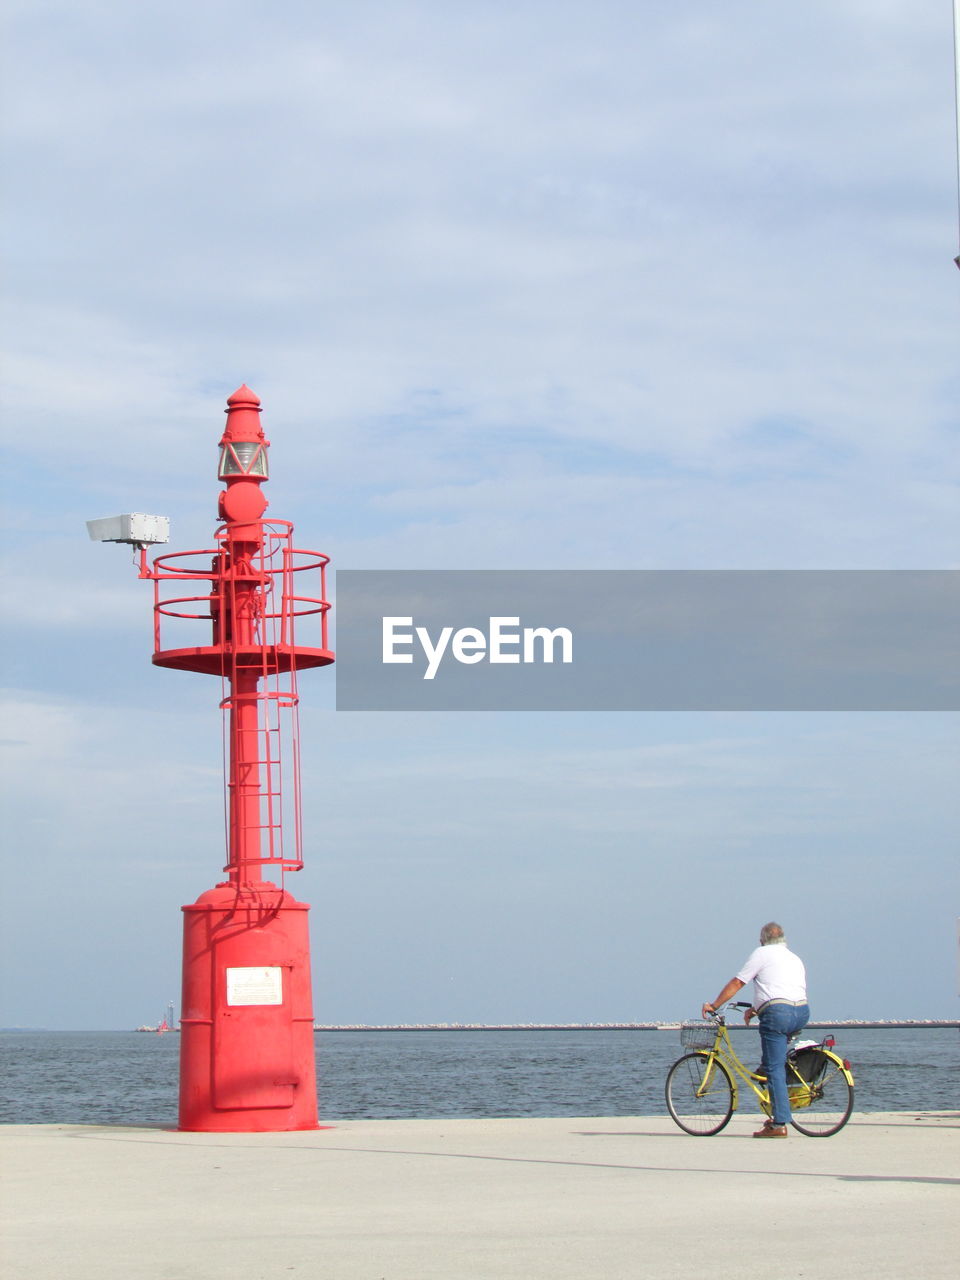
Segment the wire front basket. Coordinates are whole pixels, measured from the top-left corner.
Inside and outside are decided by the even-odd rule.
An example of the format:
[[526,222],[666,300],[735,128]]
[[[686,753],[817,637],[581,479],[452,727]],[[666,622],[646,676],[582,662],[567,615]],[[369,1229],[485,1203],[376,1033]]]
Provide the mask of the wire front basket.
[[717,1023],[701,1021],[682,1024],[680,1034],[681,1046],[692,1049],[703,1049],[712,1048],[716,1039]]

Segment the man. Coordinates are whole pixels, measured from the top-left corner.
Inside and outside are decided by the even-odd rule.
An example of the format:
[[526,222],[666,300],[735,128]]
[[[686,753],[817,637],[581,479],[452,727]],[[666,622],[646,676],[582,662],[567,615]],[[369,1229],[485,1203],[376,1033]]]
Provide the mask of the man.
[[783,929],[777,922],[768,922],[761,930],[759,947],[753,951],[735,977],[728,981],[716,999],[702,1006],[703,1017],[713,1013],[751,980],[754,984],[753,1006],[745,1012],[745,1021],[748,1026],[753,1016],[758,1016],[762,1050],[761,1073],[766,1075],[772,1098],[772,1116],[753,1136],[757,1138],[787,1138],[791,1116],[786,1081],[786,1058],[789,1037],[800,1031],[809,1021],[805,971],[802,960],[787,948]]

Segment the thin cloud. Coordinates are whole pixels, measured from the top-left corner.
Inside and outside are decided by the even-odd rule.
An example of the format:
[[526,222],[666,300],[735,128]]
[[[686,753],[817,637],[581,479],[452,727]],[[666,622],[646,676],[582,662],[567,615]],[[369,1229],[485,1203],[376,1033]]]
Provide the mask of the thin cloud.
[[[20,953],[67,955],[78,979],[65,1004],[59,975],[10,985],[23,1007],[9,1021],[141,1023],[145,992],[169,980],[152,957],[133,958],[126,988],[104,980],[101,953],[76,932],[70,857],[94,860],[102,907],[84,906],[102,936],[117,928],[117,878],[139,896],[136,933],[167,947],[180,905],[220,873],[217,683],[150,670],[150,592],[117,549],[88,545],[83,520],[137,508],[171,516],[174,549],[208,546],[216,519],[216,449],[225,397],[244,380],[261,394],[272,449],[271,514],[296,521],[298,537],[348,568],[939,568],[956,562],[955,187],[950,12],[901,0],[817,0],[802,7],[525,0],[508,6],[369,0],[354,6],[172,3],[161,9],[97,0],[13,0],[5,93],[8,261],[5,381],[11,499],[8,677],[19,689],[8,732],[20,761],[9,840],[18,892],[49,904],[44,936],[10,935]],[[564,719],[328,716],[331,680],[302,682],[310,896],[365,907],[321,913],[320,954],[341,976],[320,1007],[401,1017],[413,989],[423,1014],[563,1016],[565,996],[538,975],[568,973],[584,1010],[599,986],[615,1011],[639,1015],[635,982],[680,935],[696,867],[704,955],[770,915],[770,895],[792,904],[800,938],[817,944],[826,974],[857,973],[838,1008],[864,1013],[878,981],[902,1009],[921,996],[941,1013],[954,997],[948,978],[919,997],[876,940],[904,936],[924,973],[951,971],[929,918],[955,837],[947,732],[918,721],[879,733],[873,720],[821,741],[796,721],[716,732],[687,747],[675,722],[612,716],[590,728]],[[672,1016],[702,990],[702,961],[687,956],[656,1002]],[[437,957],[457,955],[460,1007],[432,979]],[[890,879],[866,922],[861,901],[874,857]],[[398,962],[389,981],[370,955]]]

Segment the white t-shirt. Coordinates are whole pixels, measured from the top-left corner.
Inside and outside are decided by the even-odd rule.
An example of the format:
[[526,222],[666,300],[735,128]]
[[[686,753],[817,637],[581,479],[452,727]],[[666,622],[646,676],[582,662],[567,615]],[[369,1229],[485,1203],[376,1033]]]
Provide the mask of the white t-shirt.
[[807,999],[805,969],[801,960],[782,943],[773,943],[755,948],[736,976],[743,983],[754,981],[754,1007],[758,1009],[766,1002],[775,999],[804,1003]]

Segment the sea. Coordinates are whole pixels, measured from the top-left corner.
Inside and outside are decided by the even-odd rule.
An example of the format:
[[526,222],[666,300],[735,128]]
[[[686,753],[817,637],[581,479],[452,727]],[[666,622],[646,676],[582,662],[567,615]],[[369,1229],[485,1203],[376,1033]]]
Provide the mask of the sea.
[[[490,1030],[418,1031],[324,1031],[316,1033],[319,1106],[322,1120],[423,1117],[637,1116],[665,1114],[664,1081],[669,1066],[682,1052],[678,1030]],[[0,1031],[0,1123],[53,1124],[175,1125],[177,1110],[179,1035],[120,1031]],[[960,1109],[960,1032],[955,1028],[856,1028],[837,1029],[835,1049],[850,1061],[856,1082],[855,1111],[939,1111]],[[759,1061],[759,1040],[753,1030],[739,1032],[733,1043],[746,1062]],[[817,1029],[808,1038],[817,1039],[828,1033]]]

